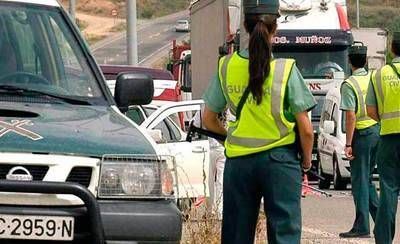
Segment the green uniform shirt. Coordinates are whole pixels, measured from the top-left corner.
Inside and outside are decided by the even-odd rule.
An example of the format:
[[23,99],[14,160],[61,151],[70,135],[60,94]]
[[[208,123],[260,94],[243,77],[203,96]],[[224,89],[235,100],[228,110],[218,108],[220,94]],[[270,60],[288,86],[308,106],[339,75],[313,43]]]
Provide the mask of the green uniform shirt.
[[[355,93],[352,87],[349,83],[346,82],[345,81],[341,87],[341,103],[340,108],[341,110],[358,112],[357,111],[357,106],[358,106],[357,102],[357,98]],[[368,72],[363,68],[359,68],[353,72],[353,76],[364,76],[368,74]]]
[[[285,99],[285,115],[289,121],[295,121],[294,115],[297,113],[311,110],[316,104],[316,102],[313,96],[307,86],[298,68],[294,65],[289,77],[287,91]],[[217,113],[222,112],[226,107],[227,103],[221,86],[221,83],[217,72],[211,80],[207,89],[203,96],[203,99],[210,110]],[[249,58],[248,50],[243,50],[238,54],[244,58]]]
[[[368,89],[366,100],[366,104],[369,106],[377,106],[377,101],[375,92],[373,86],[372,82],[370,82]],[[400,63],[400,57],[397,57],[392,60],[392,63]]]

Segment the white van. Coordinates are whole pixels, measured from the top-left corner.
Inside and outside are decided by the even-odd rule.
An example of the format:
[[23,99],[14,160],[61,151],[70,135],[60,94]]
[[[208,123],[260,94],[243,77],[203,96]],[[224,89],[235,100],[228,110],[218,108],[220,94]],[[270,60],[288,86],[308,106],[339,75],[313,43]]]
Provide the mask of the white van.
[[340,84],[339,84],[328,92],[322,109],[319,128],[318,145],[318,153],[320,161],[319,168],[319,174],[325,178],[325,180],[319,180],[319,187],[322,189],[329,189],[332,179],[335,190],[342,190],[346,189],[348,183],[350,183],[350,162],[344,155],[344,151],[346,140],[346,134],[345,117],[344,112],[340,110],[341,95],[340,92]]

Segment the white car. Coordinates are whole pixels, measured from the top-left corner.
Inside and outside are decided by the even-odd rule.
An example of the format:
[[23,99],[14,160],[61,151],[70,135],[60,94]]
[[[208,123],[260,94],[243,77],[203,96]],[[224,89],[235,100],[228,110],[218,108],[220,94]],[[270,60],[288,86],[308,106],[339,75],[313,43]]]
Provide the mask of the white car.
[[129,108],[126,116],[138,124],[144,129],[148,131],[159,147],[158,152],[164,155],[174,156],[176,161],[177,171],[177,178],[178,184],[176,194],[177,198],[189,198],[196,199],[204,196],[209,198],[210,194],[208,186],[210,158],[210,145],[209,140],[205,137],[201,137],[190,142],[185,141],[187,134],[182,127],[184,127],[182,117],[188,114],[194,114],[199,111],[204,103],[202,100],[193,100],[195,101],[173,102],[165,102],[164,105],[155,105],[133,106]]
[[339,109],[341,99],[340,90],[340,86],[338,85],[327,93],[324,105],[322,109],[319,131],[318,142],[318,149],[320,160],[319,173],[327,180],[320,180],[319,185],[320,189],[329,189],[332,179],[333,181],[334,190],[341,190],[346,189],[347,185],[350,181],[350,163],[344,155],[344,149],[346,141],[346,137],[345,116],[344,112]]
[[176,32],[189,32],[190,30],[190,24],[189,20],[178,20],[175,27]]

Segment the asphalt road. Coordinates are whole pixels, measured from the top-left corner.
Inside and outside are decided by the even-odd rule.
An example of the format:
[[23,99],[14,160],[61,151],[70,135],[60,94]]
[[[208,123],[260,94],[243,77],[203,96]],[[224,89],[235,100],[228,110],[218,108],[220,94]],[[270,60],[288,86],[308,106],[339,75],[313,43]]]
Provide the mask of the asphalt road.
[[[317,196],[309,195],[302,199],[302,208],[303,226],[302,243],[308,244],[315,243],[325,244],[348,243],[357,243],[361,244],[368,243],[374,243],[373,232],[372,234],[374,224],[371,218],[370,221],[372,238],[354,239],[342,239],[338,237],[339,233],[350,230],[354,220],[355,216],[353,199],[350,190],[342,191],[336,191],[330,190],[332,197]],[[400,234],[398,230],[393,243],[400,243]],[[397,215],[396,221],[397,231],[400,227],[400,215]]]
[[[178,19],[187,19],[189,15],[188,11],[184,11],[178,13],[153,20],[145,22],[138,26],[138,54],[139,64],[145,63],[148,60],[162,51],[171,47],[172,47],[172,40],[181,38],[188,35],[187,33],[179,33],[175,32],[175,24]],[[127,42],[125,32],[110,37],[100,43],[92,46],[92,51],[98,63],[103,64],[127,64]]]

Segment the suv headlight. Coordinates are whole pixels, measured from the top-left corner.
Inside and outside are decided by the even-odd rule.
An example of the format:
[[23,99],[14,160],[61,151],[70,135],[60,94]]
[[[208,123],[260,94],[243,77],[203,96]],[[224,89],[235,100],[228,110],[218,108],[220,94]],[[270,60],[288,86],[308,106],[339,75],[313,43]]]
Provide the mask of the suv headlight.
[[174,178],[172,174],[172,171],[175,167],[173,158],[168,156],[158,156],[152,155],[148,156],[138,155],[107,155],[103,157],[101,168],[99,189],[98,192],[100,198],[150,198],[148,197],[158,198],[173,197],[173,186]]

